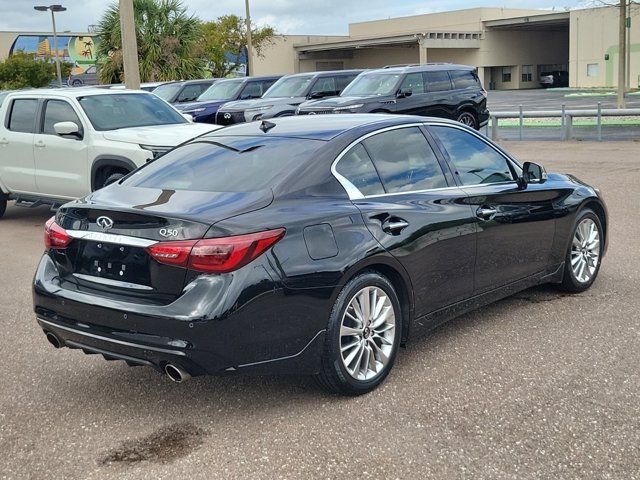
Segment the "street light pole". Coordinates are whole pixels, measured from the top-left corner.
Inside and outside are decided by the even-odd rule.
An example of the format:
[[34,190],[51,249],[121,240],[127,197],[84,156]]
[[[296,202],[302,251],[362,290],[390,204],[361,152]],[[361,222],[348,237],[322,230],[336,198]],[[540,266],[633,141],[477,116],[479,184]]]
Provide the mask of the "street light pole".
[[250,13],[249,0],[245,0],[246,14],[246,20],[245,18],[247,33],[246,32],[247,48],[246,71],[247,76],[251,76],[253,68],[251,59],[253,47],[252,46],[252,37],[251,26]]
[[55,58],[56,70],[59,87],[62,87],[62,78],[57,36],[57,32],[55,20],[55,12],[61,12],[66,11],[66,8],[61,5],[52,5],[48,6],[34,6],[34,9],[38,11],[46,11],[50,10],[51,12],[53,31],[54,42]]

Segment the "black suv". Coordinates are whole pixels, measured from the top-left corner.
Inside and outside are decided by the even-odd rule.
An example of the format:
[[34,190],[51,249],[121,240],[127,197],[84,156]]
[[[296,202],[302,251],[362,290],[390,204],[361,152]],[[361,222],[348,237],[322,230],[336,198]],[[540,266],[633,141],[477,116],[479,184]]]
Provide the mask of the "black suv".
[[450,64],[426,64],[384,68],[366,71],[357,77],[337,98],[308,101],[300,105],[296,113],[302,115],[337,113],[395,113],[448,118],[478,129],[488,123],[489,113],[486,106],[487,96],[474,67]]
[[227,125],[277,117],[290,116],[295,114],[297,106],[307,100],[334,97],[340,94],[343,89],[360,74],[363,70],[343,70],[335,71],[314,72],[288,75],[283,77],[271,86],[260,99],[235,101],[224,104],[218,111],[215,122],[220,125]]

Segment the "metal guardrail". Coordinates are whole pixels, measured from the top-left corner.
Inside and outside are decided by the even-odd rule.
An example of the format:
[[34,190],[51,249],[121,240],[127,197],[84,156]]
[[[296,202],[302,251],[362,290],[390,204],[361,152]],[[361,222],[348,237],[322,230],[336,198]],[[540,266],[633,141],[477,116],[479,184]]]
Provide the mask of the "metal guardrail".
[[494,112],[490,113],[491,123],[491,138],[494,140],[499,140],[499,119],[519,119],[519,140],[523,139],[524,118],[551,118],[558,117],[561,119],[562,139],[566,141],[573,139],[573,118],[596,117],[597,138],[598,142],[602,140],[602,117],[632,116],[633,117],[640,116],[640,108],[618,109],[603,109],[599,102],[596,109],[581,109],[567,110],[563,105],[561,110],[546,110],[524,111],[521,104],[518,111]]

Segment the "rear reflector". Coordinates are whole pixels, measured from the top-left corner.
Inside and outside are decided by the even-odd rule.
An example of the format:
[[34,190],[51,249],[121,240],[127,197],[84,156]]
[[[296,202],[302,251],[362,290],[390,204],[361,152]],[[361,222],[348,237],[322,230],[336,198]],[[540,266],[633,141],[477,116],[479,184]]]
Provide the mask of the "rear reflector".
[[227,273],[238,269],[248,264],[267,250],[283,237],[285,232],[284,228],[243,235],[219,238],[170,242],[161,242],[146,248],[147,252],[157,261],[161,263],[178,266],[209,273]]
[[72,239],[62,227],[55,222],[55,217],[51,217],[45,224],[44,242],[47,249],[59,249],[67,247]]

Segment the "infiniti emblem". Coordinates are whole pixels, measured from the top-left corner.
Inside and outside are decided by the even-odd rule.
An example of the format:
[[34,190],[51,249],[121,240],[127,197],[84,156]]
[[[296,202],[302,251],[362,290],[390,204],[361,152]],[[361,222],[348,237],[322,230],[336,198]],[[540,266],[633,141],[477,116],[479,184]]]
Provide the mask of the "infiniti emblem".
[[111,229],[113,227],[114,223],[112,219],[106,216],[101,216],[97,218],[96,223],[100,228],[104,231]]
[[231,118],[231,114],[229,113],[225,113],[224,116],[225,119],[229,119]]

